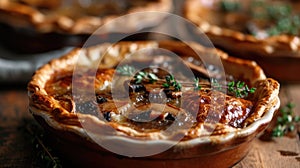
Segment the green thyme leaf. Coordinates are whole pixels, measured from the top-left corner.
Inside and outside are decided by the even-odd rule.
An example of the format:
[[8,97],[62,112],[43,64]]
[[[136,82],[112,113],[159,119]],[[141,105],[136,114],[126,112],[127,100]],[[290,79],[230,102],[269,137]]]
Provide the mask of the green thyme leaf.
[[148,78],[149,78],[151,83],[152,83],[158,80],[158,78],[155,74],[151,73],[148,73]]
[[41,161],[43,161],[45,165],[44,167],[52,167],[61,168],[62,166],[59,158],[54,156],[50,147],[46,146],[46,145],[43,141],[43,133],[41,133],[41,130],[37,129],[39,127],[37,127],[33,124],[29,124],[31,123],[27,124],[25,128],[26,128],[27,132],[32,136],[32,142],[34,146],[35,146],[37,151],[36,153],[36,157],[41,159]]
[[136,70],[133,66],[125,65],[123,66],[121,66],[117,67],[116,72],[121,75],[124,76],[132,76]]
[[177,81],[175,79],[173,75],[168,75],[165,77],[166,83],[163,83],[163,87],[166,88],[168,88],[173,87],[175,91],[180,91],[182,87],[182,85]]
[[194,89],[195,91],[200,90],[201,90],[201,86],[199,84],[199,78],[198,77],[194,79],[194,85],[193,83]]
[[163,83],[162,86],[165,88],[169,88],[171,86],[167,83]]
[[[141,71],[139,71],[139,73],[138,71],[134,77],[136,83],[140,83],[144,80],[147,80],[152,83],[158,80],[158,77],[153,73]],[[120,66],[116,68],[117,73],[123,76],[133,76],[136,71],[136,70],[133,66],[125,65],[124,66]]]
[[216,89],[220,91],[222,90],[222,85],[216,80],[218,79],[213,79],[215,78],[211,79],[211,84],[213,89]]
[[299,34],[300,24],[300,17],[297,15],[293,14],[292,10],[292,6],[283,2],[281,3],[271,3],[271,4],[265,1],[261,0],[256,0],[251,3],[250,9],[252,16],[256,19],[270,21],[274,24],[270,24],[270,27],[266,29],[267,32],[269,36],[273,36],[282,34],[297,35]]
[[245,83],[245,82],[240,81],[234,82],[236,81],[230,81],[232,82],[228,82],[227,87],[227,89],[229,93],[234,95],[235,96],[241,98],[246,97],[250,94],[249,93],[253,94],[255,92],[256,88],[249,88]]
[[141,72],[139,72],[134,76],[135,80],[136,83],[140,83],[144,80],[146,80],[152,83],[158,80],[158,78],[154,73],[139,71]]

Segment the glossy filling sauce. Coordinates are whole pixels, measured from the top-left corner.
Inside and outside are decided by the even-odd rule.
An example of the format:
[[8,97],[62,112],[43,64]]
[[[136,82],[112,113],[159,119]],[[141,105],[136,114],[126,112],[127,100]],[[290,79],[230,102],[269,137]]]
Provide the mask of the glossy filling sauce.
[[[219,90],[212,89],[211,84],[208,79],[202,76],[196,76],[198,80],[195,82],[187,80],[181,75],[177,75],[176,78],[165,70],[158,68],[148,68],[139,71],[135,71],[130,75],[125,75],[117,69],[109,69],[87,70],[74,75],[73,72],[59,72],[47,83],[46,88],[47,93],[55,99],[64,108],[71,113],[80,113],[95,116],[99,119],[108,123],[131,128],[139,132],[148,133],[163,131],[168,129],[185,130],[185,138],[197,137],[202,133],[198,131],[204,126],[206,130],[213,129],[211,134],[220,134],[224,133],[224,128],[237,129],[243,127],[243,123],[250,114],[253,106],[252,102],[243,98],[238,98],[229,94],[225,94]],[[218,125],[216,127],[210,128],[212,124]],[[141,81],[138,76],[142,76]]]
[[125,13],[129,9],[137,7],[142,7],[149,3],[154,2],[158,2],[158,0],[151,0],[149,1],[141,0],[87,0],[33,0],[14,0],[14,1],[26,4],[34,7],[38,9],[43,13],[47,14],[49,17],[57,15],[64,15],[69,17],[73,19],[79,18],[83,16],[100,16],[112,15],[116,14],[117,15]]
[[293,35],[299,35],[300,21],[299,8],[300,10],[300,3],[295,1],[289,0],[224,0],[216,0],[209,3],[204,0],[200,0],[204,8],[202,12],[199,12],[200,15],[205,15],[205,19],[209,20],[212,24],[231,29],[255,36],[257,38],[261,39],[276,35],[284,34]]

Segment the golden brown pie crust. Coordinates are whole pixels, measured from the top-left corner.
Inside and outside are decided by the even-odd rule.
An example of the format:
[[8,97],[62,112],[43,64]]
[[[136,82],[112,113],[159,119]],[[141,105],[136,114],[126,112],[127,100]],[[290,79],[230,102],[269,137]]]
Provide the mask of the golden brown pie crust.
[[[95,127],[113,127],[115,130],[104,135],[97,131],[92,134],[99,137],[110,136],[117,138],[122,137],[126,134],[125,138],[141,140],[170,140],[170,137],[166,137],[158,131],[154,132],[145,132],[115,123],[110,124],[99,119],[89,114],[73,113],[72,110],[73,102],[65,104],[59,101],[65,98],[55,99],[53,95],[61,89],[50,89],[46,86],[51,86],[51,82],[67,72],[72,72],[74,67],[78,62],[79,55],[84,55],[83,60],[79,61],[80,66],[93,65],[93,67],[109,68],[114,67],[129,53],[133,53],[141,49],[149,47],[158,48],[162,48],[173,51],[181,56],[195,56],[195,52],[191,50],[190,46],[201,53],[217,52],[223,63],[226,73],[238,79],[246,81],[252,87],[257,87],[256,92],[247,99],[253,103],[252,113],[245,120],[243,128],[235,128],[222,123],[217,125],[215,134],[211,136],[204,135],[198,136],[195,134],[188,136],[171,149],[167,151],[149,158],[156,159],[173,159],[177,158],[176,164],[183,166],[189,159],[187,158],[204,157],[195,162],[204,164],[209,162],[209,158],[201,156],[204,152],[216,152],[224,150],[224,154],[234,152],[230,150],[226,151],[231,145],[240,150],[241,155],[237,155],[230,161],[223,163],[231,165],[246,154],[248,142],[256,135],[264,129],[271,120],[274,113],[279,106],[279,100],[278,96],[279,90],[279,83],[270,78],[266,78],[261,68],[254,62],[230,57],[222,51],[212,49],[208,49],[194,43],[186,43],[171,41],[164,41],[160,42],[150,41],[144,42],[121,42],[114,45],[108,44],[104,44],[84,49],[76,49],[62,57],[53,60],[36,71],[28,85],[29,101],[29,107],[30,111],[41,124],[52,132],[66,139],[83,143],[89,147],[84,150],[95,150],[106,151],[98,148],[86,134],[79,120],[84,120]],[[104,69],[103,73],[108,75],[100,77],[102,79],[109,79],[113,71]],[[93,63],[102,53],[106,53],[100,64],[95,65]],[[161,161],[155,160],[152,165],[159,165]],[[121,160],[115,164],[127,163],[127,160]],[[144,165],[149,165],[148,161],[139,160]],[[221,163],[210,163],[216,166],[224,165]],[[138,160],[133,159],[127,164],[132,164]],[[224,156],[220,154],[215,156],[220,159]],[[111,160],[114,156],[107,155]],[[182,158],[188,159],[181,163]],[[66,81],[62,80],[62,87]],[[84,77],[81,81],[85,84]],[[109,48],[109,52],[105,52]],[[60,95],[64,95],[63,91]],[[101,79],[99,85],[101,85]]]
[[[77,115],[82,115],[79,113],[74,113],[73,107],[71,108],[65,108],[58,100],[54,98],[56,91],[59,96],[66,94],[66,90],[71,88],[71,77],[66,83],[66,78],[58,78],[60,76],[67,76],[72,74],[72,73],[80,52],[84,52],[88,58],[95,58],[94,54],[99,54],[99,52],[104,51],[107,45],[101,45],[99,46],[81,50],[77,49],[63,57],[52,61],[44,66],[36,72],[28,86],[28,89],[30,93],[30,99],[31,111],[35,114],[39,115],[44,113],[48,115],[53,115],[53,124],[57,122],[58,125],[75,126],[80,126],[79,121],[76,121]],[[262,71],[254,62],[237,59],[234,59],[219,51],[225,68],[232,64],[229,69],[225,69],[227,73],[245,80],[249,80],[252,86],[257,86],[256,94],[251,98],[255,108],[250,117],[246,120],[249,124],[263,115],[261,108],[263,108],[262,104],[255,104],[258,102],[267,99],[273,98],[278,92],[279,84],[271,79],[266,79]],[[170,42],[163,42],[159,43],[155,42],[139,42],[135,43],[125,42],[114,46],[114,50],[119,53],[119,59],[124,58],[126,54],[136,51],[141,48],[148,47],[163,47],[171,49],[177,45],[181,45],[180,49],[184,49],[184,45],[182,43]],[[105,83],[106,80],[110,81],[114,71],[110,70],[105,70],[99,74],[99,78],[95,84],[98,88]],[[109,54],[102,59],[102,63],[98,67],[105,68],[114,67],[119,62],[115,58],[112,62]],[[86,76],[80,80],[82,86],[91,84],[88,81],[90,77]],[[57,78],[60,84],[51,84],[54,82],[52,78]],[[41,110],[45,112],[42,112],[35,113],[35,110]],[[105,122],[96,123],[95,124],[105,125]],[[243,66],[243,73],[239,70]],[[82,114],[88,118],[91,116]],[[231,129],[226,127],[224,132],[227,132],[226,129]],[[204,48],[202,48],[196,45],[200,50]],[[136,135],[143,134],[142,132]],[[102,76],[106,74],[109,76]],[[69,97],[69,98],[71,102],[71,97]],[[131,135],[133,133],[127,133]]]

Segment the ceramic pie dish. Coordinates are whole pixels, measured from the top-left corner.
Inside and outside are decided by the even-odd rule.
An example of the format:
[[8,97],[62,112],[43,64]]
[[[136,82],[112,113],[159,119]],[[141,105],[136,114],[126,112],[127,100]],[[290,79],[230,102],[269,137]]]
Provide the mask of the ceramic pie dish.
[[[175,41],[144,41],[142,42],[122,42],[115,44],[103,44],[83,49],[76,49],[60,58],[55,59],[37,70],[28,85],[29,103],[29,109],[35,118],[45,129],[51,133],[51,137],[60,140],[54,146],[62,155],[77,166],[88,166],[119,167],[123,166],[132,167],[197,167],[201,166],[220,167],[229,167],[241,160],[250,151],[252,139],[266,128],[280,104],[279,95],[279,83],[271,78],[266,78],[261,68],[254,62],[231,57],[219,50],[209,49],[194,43],[186,43]],[[237,80],[244,81],[248,87],[256,87],[255,92],[240,97],[228,91],[218,90],[228,82]],[[225,83],[220,82],[219,85],[214,85],[214,80],[219,80],[222,68],[213,64],[215,59],[220,59],[226,75]],[[198,80],[188,80],[186,72],[176,71],[183,66],[187,67]],[[168,56],[166,50],[177,54],[183,63],[181,67]],[[207,61],[205,65],[210,68],[206,69],[199,56]],[[132,65],[136,66],[134,71],[128,67]],[[134,72],[132,76],[126,76],[129,72]],[[147,68],[138,68],[147,64]],[[157,51],[161,48],[163,52]],[[133,59],[128,59],[131,55]]]
[[184,16],[198,26],[201,31],[207,34],[207,35],[215,45],[234,56],[254,60],[262,67],[267,75],[284,82],[299,82],[300,78],[292,73],[299,70],[300,57],[299,46],[299,27],[298,20],[299,2],[295,1],[251,0],[241,1],[219,0],[215,0],[208,2],[204,0],[187,0],[184,6]]
[[[82,0],[55,0],[51,1],[43,0],[2,0],[0,3],[0,27],[3,34],[5,44],[25,52],[28,51],[28,52],[36,50],[42,52],[43,46],[46,49],[50,50],[64,46],[81,46],[86,39],[100,27],[110,22],[109,28],[105,30],[108,34],[115,29],[119,29],[114,33],[127,33],[134,32],[143,28],[156,25],[162,18],[155,18],[151,15],[147,14],[136,16],[130,14],[141,12],[170,12],[172,9],[172,4],[171,0],[146,0],[138,1],[98,0],[80,1]],[[125,15],[129,15],[120,23],[110,23],[116,18]],[[105,32],[101,32],[103,37],[105,36]],[[28,40],[31,40],[32,42],[28,44]],[[11,37],[15,40],[10,41]]]

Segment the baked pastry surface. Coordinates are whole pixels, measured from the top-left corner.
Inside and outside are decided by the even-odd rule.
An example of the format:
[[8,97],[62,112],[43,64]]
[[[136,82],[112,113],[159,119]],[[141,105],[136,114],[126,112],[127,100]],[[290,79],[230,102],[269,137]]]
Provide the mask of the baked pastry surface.
[[[236,61],[241,62],[241,66],[253,68],[254,72],[249,72],[245,73],[232,71],[228,77],[235,80],[235,74],[241,75],[240,80],[243,80],[251,86],[257,86],[257,94],[250,95],[244,99],[235,97],[215,90],[211,88],[210,81],[200,76],[200,82],[205,85],[201,90],[193,91],[193,83],[183,83],[189,80],[184,78],[177,80],[185,86],[186,91],[178,91],[163,87],[163,81],[167,75],[166,72],[160,69],[153,69],[147,70],[158,76],[158,81],[154,82],[144,81],[141,83],[135,83],[132,76],[121,80],[118,79],[118,72],[114,69],[118,64],[117,60],[112,61],[111,55],[105,55],[96,69],[85,70],[91,66],[77,64],[77,68],[82,68],[82,72],[73,73],[79,53],[83,53],[87,55],[78,59],[94,59],[106,49],[107,45],[100,45],[102,46],[81,50],[75,50],[60,59],[54,60],[37,71],[28,87],[30,94],[30,103],[31,111],[36,115],[50,115],[54,126],[64,125],[81,128],[78,116],[83,116],[97,120],[96,125],[109,125],[116,129],[116,135],[120,133],[135,137],[162,138],[167,138],[159,135],[161,131],[165,129],[175,120],[177,115],[183,115],[192,128],[180,130],[178,132],[183,131],[187,139],[197,137],[208,136],[200,131],[204,123],[209,125],[213,123],[207,120],[217,120],[216,128],[212,133],[217,135],[237,131],[254,122],[254,118],[262,117],[259,101],[269,94],[273,96],[278,92],[279,84],[270,79],[265,79],[262,70],[254,66],[255,64],[250,61],[235,60],[222,53],[221,58],[225,60],[225,64]],[[157,48],[167,43],[166,47],[173,47],[171,43],[143,42],[126,42],[115,45],[109,52],[118,51],[120,60],[125,58],[126,52],[133,52],[146,47]],[[84,89],[93,87],[95,91],[92,98],[88,97],[92,94]],[[113,89],[116,89],[119,93],[120,98],[113,98]],[[181,58],[187,61],[190,56],[182,54]],[[210,111],[215,118],[209,119],[208,114]],[[149,94],[155,91],[152,96],[157,97],[151,100]],[[150,121],[146,122],[139,121],[139,116],[143,120]],[[265,91],[267,93],[257,95],[261,91]],[[129,88],[126,93],[122,87]],[[184,46],[184,44],[174,42],[175,44]],[[114,84],[114,80],[118,80],[118,84]],[[73,95],[77,91],[80,95]],[[266,91],[264,87],[270,87]],[[253,75],[243,77],[242,75]],[[179,105],[177,101],[182,102]],[[165,108],[161,113],[159,111]],[[245,78],[250,77],[254,79]],[[101,98],[103,102],[99,101]]]
[[[251,140],[266,127],[271,120],[280,103],[278,96],[279,88],[279,83],[271,78],[266,78],[261,68],[254,62],[231,57],[219,50],[206,48],[198,44],[173,41],[146,41],[142,42],[120,42],[116,44],[106,44],[80,49],[76,49],[62,57],[53,60],[36,71],[28,85],[29,101],[29,109],[38,122],[48,130],[63,143],[60,148],[72,159],[77,158],[75,150],[81,150],[87,160],[81,158],[78,162],[85,165],[86,162],[117,167],[124,164],[135,167],[142,165],[146,167],[159,166],[166,163],[183,167],[187,167],[191,162],[197,165],[210,164],[214,167],[231,165],[235,163],[245,155],[249,149]],[[237,80],[243,81],[250,87],[255,87],[256,91],[240,98],[229,92],[212,87],[211,77],[220,80],[221,68],[217,66],[213,67],[214,59],[208,60],[205,65],[211,68],[207,70],[198,55],[202,57],[220,59],[226,75],[226,82]],[[99,139],[107,143],[117,144],[118,149],[125,147],[139,150],[156,149],[168,145],[169,149],[161,153],[143,158],[119,158],[94,142]],[[180,66],[175,63],[169,63],[170,60],[166,53],[157,53],[157,49],[164,49],[177,54],[185,67],[190,69],[194,77],[198,77],[201,88],[195,89],[194,80],[176,71]],[[152,65],[137,70],[130,76],[123,75],[118,68],[132,65],[139,66]],[[170,87],[165,86],[168,75],[173,75],[181,87],[169,81]],[[212,159],[224,159],[233,154],[235,156],[223,162],[212,162]],[[148,75],[139,82],[137,80],[141,72]],[[158,68],[153,65],[167,65],[163,68]],[[134,59],[129,61],[125,59],[133,55]],[[153,77],[154,73],[157,78]]]

